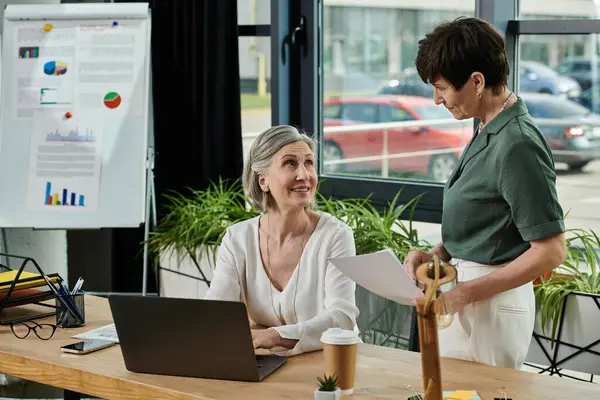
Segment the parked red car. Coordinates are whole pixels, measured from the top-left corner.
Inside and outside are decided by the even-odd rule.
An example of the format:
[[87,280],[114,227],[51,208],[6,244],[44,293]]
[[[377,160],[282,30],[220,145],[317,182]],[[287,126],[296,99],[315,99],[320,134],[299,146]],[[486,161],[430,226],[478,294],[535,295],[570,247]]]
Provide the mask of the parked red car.
[[[388,154],[406,154],[407,157],[389,159],[389,171],[403,171],[428,175],[433,180],[443,182],[447,180],[455,167],[461,153],[473,134],[473,121],[465,121],[460,123],[418,127],[412,126],[388,129]],[[442,106],[438,106],[429,98],[414,96],[379,95],[372,97],[353,97],[331,98],[324,102],[324,126],[328,127],[367,124],[430,120],[453,119],[452,114]],[[326,129],[324,135],[324,162],[328,161],[371,156],[378,156],[382,154],[384,141],[384,130],[380,129],[352,132],[353,131],[330,132]],[[348,171],[381,169],[383,162],[379,159],[357,163],[324,166],[326,171]]]

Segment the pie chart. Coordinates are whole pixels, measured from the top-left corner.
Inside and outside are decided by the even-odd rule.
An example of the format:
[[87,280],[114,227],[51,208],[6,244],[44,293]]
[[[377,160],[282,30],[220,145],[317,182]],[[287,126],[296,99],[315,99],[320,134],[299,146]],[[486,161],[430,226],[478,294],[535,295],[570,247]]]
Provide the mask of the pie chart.
[[104,105],[108,108],[113,109],[118,108],[121,103],[121,96],[116,92],[110,92],[105,95],[103,102],[104,100]]
[[67,64],[63,62],[59,61],[50,61],[45,63],[43,68],[46,75],[62,75],[66,73],[67,71]]

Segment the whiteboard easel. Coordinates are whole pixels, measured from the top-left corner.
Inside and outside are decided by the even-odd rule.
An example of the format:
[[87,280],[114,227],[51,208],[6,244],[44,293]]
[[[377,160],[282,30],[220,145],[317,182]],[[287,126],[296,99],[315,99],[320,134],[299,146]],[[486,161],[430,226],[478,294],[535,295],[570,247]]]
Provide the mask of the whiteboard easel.
[[[0,127],[0,187],[4,195],[0,195],[0,226],[4,228],[65,229],[89,229],[135,227],[145,224],[145,239],[147,243],[151,223],[156,220],[153,177],[154,151],[148,127],[150,97],[150,14],[147,3],[7,5],[4,15],[4,32],[2,40],[2,71]],[[147,244],[144,248],[144,273],[143,292],[145,296],[148,261]]]

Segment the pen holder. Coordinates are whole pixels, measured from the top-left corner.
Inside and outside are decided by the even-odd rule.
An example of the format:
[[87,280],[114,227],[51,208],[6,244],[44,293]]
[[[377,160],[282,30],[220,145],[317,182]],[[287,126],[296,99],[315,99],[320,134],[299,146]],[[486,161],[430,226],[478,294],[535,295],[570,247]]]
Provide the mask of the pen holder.
[[[85,292],[80,292],[74,295],[59,295],[60,299],[56,298],[56,325],[62,328],[71,328],[85,326]],[[65,305],[64,303],[69,304],[72,309],[78,313],[81,318],[81,321],[76,317],[73,314]]]

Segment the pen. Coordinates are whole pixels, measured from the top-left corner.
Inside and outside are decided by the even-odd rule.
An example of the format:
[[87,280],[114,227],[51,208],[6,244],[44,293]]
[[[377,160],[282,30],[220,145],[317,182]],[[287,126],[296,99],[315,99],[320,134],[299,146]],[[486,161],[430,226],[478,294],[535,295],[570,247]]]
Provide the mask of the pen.
[[[70,293],[69,292],[67,285],[63,282],[65,281],[60,281],[59,284],[59,294],[63,296],[65,296]],[[67,311],[65,310],[60,317],[59,322],[61,325],[66,318],[67,316]]]
[[[67,315],[67,309],[65,308],[59,320],[59,324],[62,324],[65,319],[66,321]],[[60,296],[64,296],[68,291],[65,293],[64,289],[63,289],[65,286],[63,283],[62,288],[59,288],[58,292]]]
[[59,284],[60,288],[58,288],[63,290],[65,295],[69,293],[69,290],[67,286],[64,282],[65,281],[60,281]]
[[71,287],[73,287],[73,290],[69,293],[74,294],[75,292],[75,288],[79,285],[79,281],[80,282],[82,278],[80,277],[79,277],[75,284]]
[[69,304],[74,309],[69,311],[71,311],[72,315],[74,310],[76,313],[75,317],[79,319],[83,322],[83,318],[80,315],[74,300],[68,290],[67,288],[65,291],[66,286],[63,284],[61,284],[62,288],[61,286],[58,291],[60,296],[63,298],[64,302],[63,304],[68,308]]
[[83,278],[80,277],[76,283],[74,287],[72,292],[70,293],[73,295],[77,294],[80,290],[82,286],[84,281]]
[[67,309],[80,323],[84,323],[84,319],[79,313],[77,309],[74,304],[69,301],[69,299],[65,299],[60,292],[63,291],[60,284],[59,284],[57,289],[46,274],[42,273],[42,277],[43,277],[47,284],[52,290],[56,296],[56,299],[64,305]]

